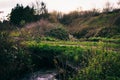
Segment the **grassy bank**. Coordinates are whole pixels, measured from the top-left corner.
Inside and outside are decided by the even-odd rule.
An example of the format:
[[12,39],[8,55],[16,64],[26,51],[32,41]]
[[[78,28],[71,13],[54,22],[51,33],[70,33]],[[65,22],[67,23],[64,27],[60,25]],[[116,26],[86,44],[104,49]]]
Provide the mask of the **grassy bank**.
[[[102,47],[103,49],[96,48],[93,48],[89,46],[88,47],[72,46],[64,46],[66,45],[61,46],[49,44],[41,43],[35,43],[31,42],[33,43],[28,43],[28,46],[30,50],[31,51],[38,56],[42,57],[41,58],[37,58],[37,61],[45,61],[47,63],[47,67],[49,65],[53,65],[59,69],[60,65],[58,63],[56,59],[56,56],[59,60],[59,61],[63,62],[67,64],[71,64],[74,67],[78,68],[78,72],[77,76],[73,76],[75,75],[73,74],[71,79],[74,80],[90,80],[90,79],[94,80],[98,79],[97,80],[105,79],[103,80],[120,80],[119,75],[120,69],[119,71],[120,64],[119,66],[120,62],[119,59],[120,55],[119,51],[115,51],[109,50],[104,49],[105,48],[101,46],[103,46],[105,45],[99,46]],[[64,75],[67,76],[67,80],[68,78],[68,76],[71,77],[67,74],[66,66],[62,67]],[[35,64],[37,65],[41,63],[39,62]],[[87,43],[89,43],[88,41]],[[99,44],[101,45],[101,43]],[[35,59],[35,56],[34,57]]]
[[[91,80],[89,79],[95,80],[99,80],[103,79],[108,80],[119,80],[119,75],[120,71],[119,69],[120,65],[119,57],[120,59],[119,47],[120,45],[115,43],[111,43],[99,41],[97,42],[81,41],[59,41],[59,40],[52,42],[54,41],[44,41],[40,40],[39,42],[37,41],[24,41],[18,44],[17,44],[8,38],[6,33],[1,33],[0,43],[4,45],[1,46],[0,59],[0,65],[1,63],[0,70],[1,68],[0,75],[0,79],[5,80],[11,79],[12,80],[16,80],[17,78],[21,78],[24,74],[33,72],[44,68],[54,69],[56,68],[61,75],[62,73],[62,77],[63,79],[82,80]],[[67,67],[69,65],[71,66],[69,67],[76,68],[77,70],[77,72],[71,69],[70,71]],[[75,74],[76,72],[77,76],[73,74]]]

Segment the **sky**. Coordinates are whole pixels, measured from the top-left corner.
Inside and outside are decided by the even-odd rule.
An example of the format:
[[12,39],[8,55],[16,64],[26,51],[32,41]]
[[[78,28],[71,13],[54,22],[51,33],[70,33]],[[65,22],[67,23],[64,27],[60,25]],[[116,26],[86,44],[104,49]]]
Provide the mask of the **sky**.
[[[119,0],[37,0],[38,1],[42,2],[40,1],[42,1],[46,3],[47,8],[49,12],[54,11],[54,10],[66,13],[70,12],[70,11],[82,9],[83,10],[89,10],[93,8],[97,8],[100,9],[104,7],[106,2],[108,1],[111,2],[112,5],[116,6],[116,5],[118,1]],[[0,14],[0,18],[1,17],[5,18],[3,17],[5,16],[12,11],[10,10],[15,7],[17,3],[22,4],[25,6],[28,5],[33,5],[31,4],[36,2],[36,0],[7,0],[0,0],[0,11],[4,11],[4,13]]]

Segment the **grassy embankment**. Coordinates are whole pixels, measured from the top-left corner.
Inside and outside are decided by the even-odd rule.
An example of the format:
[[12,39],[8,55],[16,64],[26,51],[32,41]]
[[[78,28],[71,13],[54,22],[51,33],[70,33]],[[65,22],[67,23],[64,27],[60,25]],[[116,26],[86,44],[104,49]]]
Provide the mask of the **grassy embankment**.
[[[48,65],[55,65],[58,69],[59,70],[63,69],[62,74],[64,74],[64,77],[67,78],[72,76],[70,75],[67,75],[70,73],[68,72],[74,73],[74,71],[68,71],[67,72],[66,66],[63,65],[62,67],[59,65],[57,61],[61,61],[63,63],[67,64],[72,65],[71,67],[76,67],[78,71],[78,75],[76,76],[73,74],[71,75],[73,76],[75,76],[71,79],[76,80],[90,80],[88,79],[97,80],[95,79],[99,80],[103,79],[107,80],[111,79],[112,80],[118,80],[120,79],[119,74],[120,76],[119,71],[120,63],[119,59],[120,55],[119,51],[110,49],[112,45],[113,46],[114,45],[115,46],[111,48],[117,49],[120,45],[118,44],[111,44],[100,42],[78,42],[80,43],[74,42],[65,42],[59,41],[61,42],[43,42],[39,43],[33,42],[26,42],[27,45],[30,50],[31,51],[35,54],[41,57],[41,62],[42,60],[49,63],[52,62],[52,63]],[[37,57],[38,61],[40,60]],[[40,62],[36,63],[39,64],[39,63]],[[82,48],[81,46],[82,44]],[[84,48],[83,46],[84,44]],[[49,61],[51,62],[48,62]]]

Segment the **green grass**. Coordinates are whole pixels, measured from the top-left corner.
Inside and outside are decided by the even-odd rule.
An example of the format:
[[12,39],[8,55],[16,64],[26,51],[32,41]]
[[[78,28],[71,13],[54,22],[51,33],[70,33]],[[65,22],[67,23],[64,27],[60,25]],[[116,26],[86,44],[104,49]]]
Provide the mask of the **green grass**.
[[88,41],[92,41],[99,42],[97,41],[109,42],[116,43],[120,43],[120,38],[108,38],[96,37],[92,37],[88,39]]
[[30,44],[39,44],[44,45],[44,44],[48,45],[59,46],[71,46],[76,47],[89,48],[93,48],[103,50],[110,50],[117,51],[115,50],[120,51],[120,44],[106,42],[98,41],[100,42],[96,42],[82,41],[83,42],[78,41],[74,42],[76,41],[72,42],[74,41],[41,41],[37,43],[36,41],[25,41],[27,42],[22,42],[22,44],[27,44],[25,45]]
[[[12,43],[11,49],[8,47],[11,51],[7,52],[7,54],[4,54],[0,53],[1,59],[4,58],[4,61],[2,62],[8,62],[8,64],[2,65],[4,66],[0,68],[7,70],[3,72],[4,75],[6,71],[7,72],[8,67],[6,65],[11,66],[10,71],[8,71],[8,75],[10,72],[12,76],[11,79],[14,78],[15,73],[16,73],[17,77],[20,77],[20,74],[25,72],[23,70],[28,69],[26,72],[31,70],[34,71],[47,67],[52,68],[57,68],[57,70],[60,66],[58,60],[62,62],[63,63],[67,62],[68,63],[75,67],[79,67],[80,68],[79,72],[80,71],[77,76],[72,77],[73,80],[87,80],[91,79],[92,80],[96,80],[97,78],[102,79],[105,77],[105,79],[112,79],[112,78],[116,79],[119,78],[118,74],[119,76],[120,71],[118,70],[120,66],[119,67],[119,63],[120,63],[118,59],[120,54],[119,51],[118,51],[114,49],[119,49],[120,45],[115,43],[111,43],[99,41],[97,42],[81,41],[57,41],[36,41],[34,40],[30,41],[25,41],[21,42],[21,46],[24,46],[22,47],[26,49],[18,49],[20,48],[13,44]],[[15,69],[11,68],[14,66],[11,64],[16,64]],[[66,66],[61,67],[66,71],[67,71],[65,67]],[[112,75],[111,71],[112,71],[116,74],[114,75]],[[19,66],[20,70],[16,68]],[[6,48],[8,44],[6,42]],[[110,66],[110,68],[107,68],[107,66]],[[106,75],[100,75],[103,74],[106,73]],[[5,77],[8,78],[10,78],[10,76]],[[106,70],[104,71],[103,69],[105,68]],[[19,73],[16,72],[17,70]],[[112,66],[115,65],[117,66]],[[110,65],[109,63],[110,61]],[[13,71],[14,73],[12,73]],[[94,76],[95,74],[95,78]],[[1,39],[2,41],[2,38]],[[13,49],[15,50],[12,50]],[[67,74],[66,75],[67,77]]]
[[89,61],[89,62],[88,66],[80,70],[78,75],[70,80],[118,80],[120,79],[119,74],[120,76],[119,72],[120,72],[119,66],[120,68],[120,63],[119,59],[120,57],[120,53],[118,52],[119,53],[113,52],[103,52],[95,56],[90,60]]
[[[39,69],[47,67],[51,68],[55,68],[59,69],[60,65],[58,61],[61,61],[62,63],[66,63],[65,62],[70,64],[74,67],[77,67],[81,69],[77,70],[81,73],[76,74],[78,75],[73,77],[69,76],[70,78],[74,80],[87,80],[92,79],[90,80],[103,79],[105,76],[105,79],[119,79],[119,72],[120,74],[119,67],[120,67],[119,63],[119,58],[120,52],[119,54],[120,48],[120,44],[116,44],[115,42],[109,42],[111,41],[115,41],[115,39],[103,38],[98,38],[98,41],[93,41],[97,38],[93,39],[90,40],[92,41],[65,41],[57,40],[53,38],[47,37],[42,40],[43,39],[37,40],[31,40],[27,41],[27,40],[20,43],[20,45],[16,45],[12,43],[11,42],[11,46],[8,46],[9,43],[7,43],[10,40],[9,37],[3,37],[2,39],[3,34],[1,34],[1,41],[4,40],[0,43],[4,44],[3,47],[4,50],[0,53],[1,61],[5,65],[0,66],[0,69],[5,70],[5,71],[0,72],[1,73],[0,75],[4,74],[4,75],[1,79],[5,78],[5,79],[9,78],[13,79],[14,78],[18,78],[23,74],[28,72],[35,71],[39,70]],[[62,66],[63,70],[66,72],[68,71],[65,66]],[[12,36],[20,36],[18,35],[13,35],[12,33]],[[5,40],[6,42],[6,44],[3,43]],[[110,66],[110,68],[107,68],[107,66]],[[65,74],[65,76],[68,76],[68,74]],[[113,71],[114,75],[112,75],[112,73]],[[8,74],[12,74],[8,76],[7,77]],[[16,75],[16,77],[13,76]],[[4,52],[5,54],[2,53]],[[15,68],[12,67],[14,66]],[[16,67],[18,66],[19,68]],[[7,76],[6,78],[4,77]],[[24,49],[25,47],[25,51]],[[7,53],[6,51],[7,49]],[[7,75],[6,73],[7,71]],[[95,74],[95,78],[94,76]]]
[[[37,47],[46,45],[50,46],[54,48],[54,47],[58,47],[63,48],[61,47],[65,48],[64,51],[66,51],[61,53],[64,53],[69,52],[67,53],[74,52],[69,55],[74,55],[74,57],[76,53],[81,53],[79,52],[83,50],[86,51],[88,50],[89,51],[93,50],[94,51],[89,53],[94,53],[92,52],[98,53],[100,51],[101,53],[104,52],[112,52],[110,51],[115,52],[119,52],[120,50],[120,45],[118,44],[113,43],[109,43],[101,42],[102,41],[98,42],[86,42],[88,41],[84,42],[78,42],[64,41],[53,41],[55,42],[51,41],[53,42],[49,41],[43,41],[39,42],[33,41],[25,41],[27,42],[22,42],[23,45],[34,47],[36,46]],[[81,49],[80,51],[78,50]],[[82,52],[85,53],[87,52]],[[97,50],[98,52],[96,52]],[[74,51],[71,51],[72,50]]]
[[[63,63],[67,62],[73,66],[78,67],[80,67],[79,73],[75,76],[70,79],[75,80],[108,80],[118,80],[120,79],[119,75],[120,71],[119,66],[120,68],[120,62],[119,60],[120,56],[120,52],[118,51],[106,50],[106,48],[104,46],[105,43],[103,42],[72,42],[72,43],[68,41],[68,42],[63,41],[55,42],[42,42],[38,43],[34,41],[35,42],[27,42],[25,43],[32,52],[41,57],[41,59],[37,58],[37,61],[41,61],[40,60],[43,62],[44,60],[45,62],[47,61],[53,65],[54,65],[54,61],[57,61],[56,58],[57,57],[59,61],[63,62]],[[79,44],[85,45],[88,47],[72,46],[71,45],[77,45]],[[116,45],[112,44],[110,44],[106,46],[116,46],[117,44]],[[93,45],[97,47],[98,48],[93,48],[92,48]],[[36,58],[37,57],[33,56],[35,58],[35,62],[36,62]],[[34,63],[37,65],[40,63]],[[70,46],[66,46],[66,45],[70,45]],[[98,47],[102,47],[100,48],[99,49]],[[62,68],[66,69],[65,67]],[[59,67],[59,65],[56,66]],[[51,62],[52,60],[52,64]],[[61,45],[63,46],[60,46]],[[57,65],[57,62],[56,63]]]

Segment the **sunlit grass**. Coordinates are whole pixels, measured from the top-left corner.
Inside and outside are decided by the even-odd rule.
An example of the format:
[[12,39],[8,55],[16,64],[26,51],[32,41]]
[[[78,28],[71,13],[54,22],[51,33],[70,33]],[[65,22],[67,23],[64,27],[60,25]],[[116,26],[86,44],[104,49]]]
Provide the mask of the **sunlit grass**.
[[27,45],[39,45],[37,44],[42,45],[46,45],[59,46],[66,46],[79,47],[85,48],[96,49],[107,51],[111,51],[109,50],[114,51],[120,51],[120,44],[105,42],[101,42],[103,41],[96,42],[82,41],[83,42],[77,41],[42,41],[38,42],[34,40],[35,41],[25,41],[20,44]]

